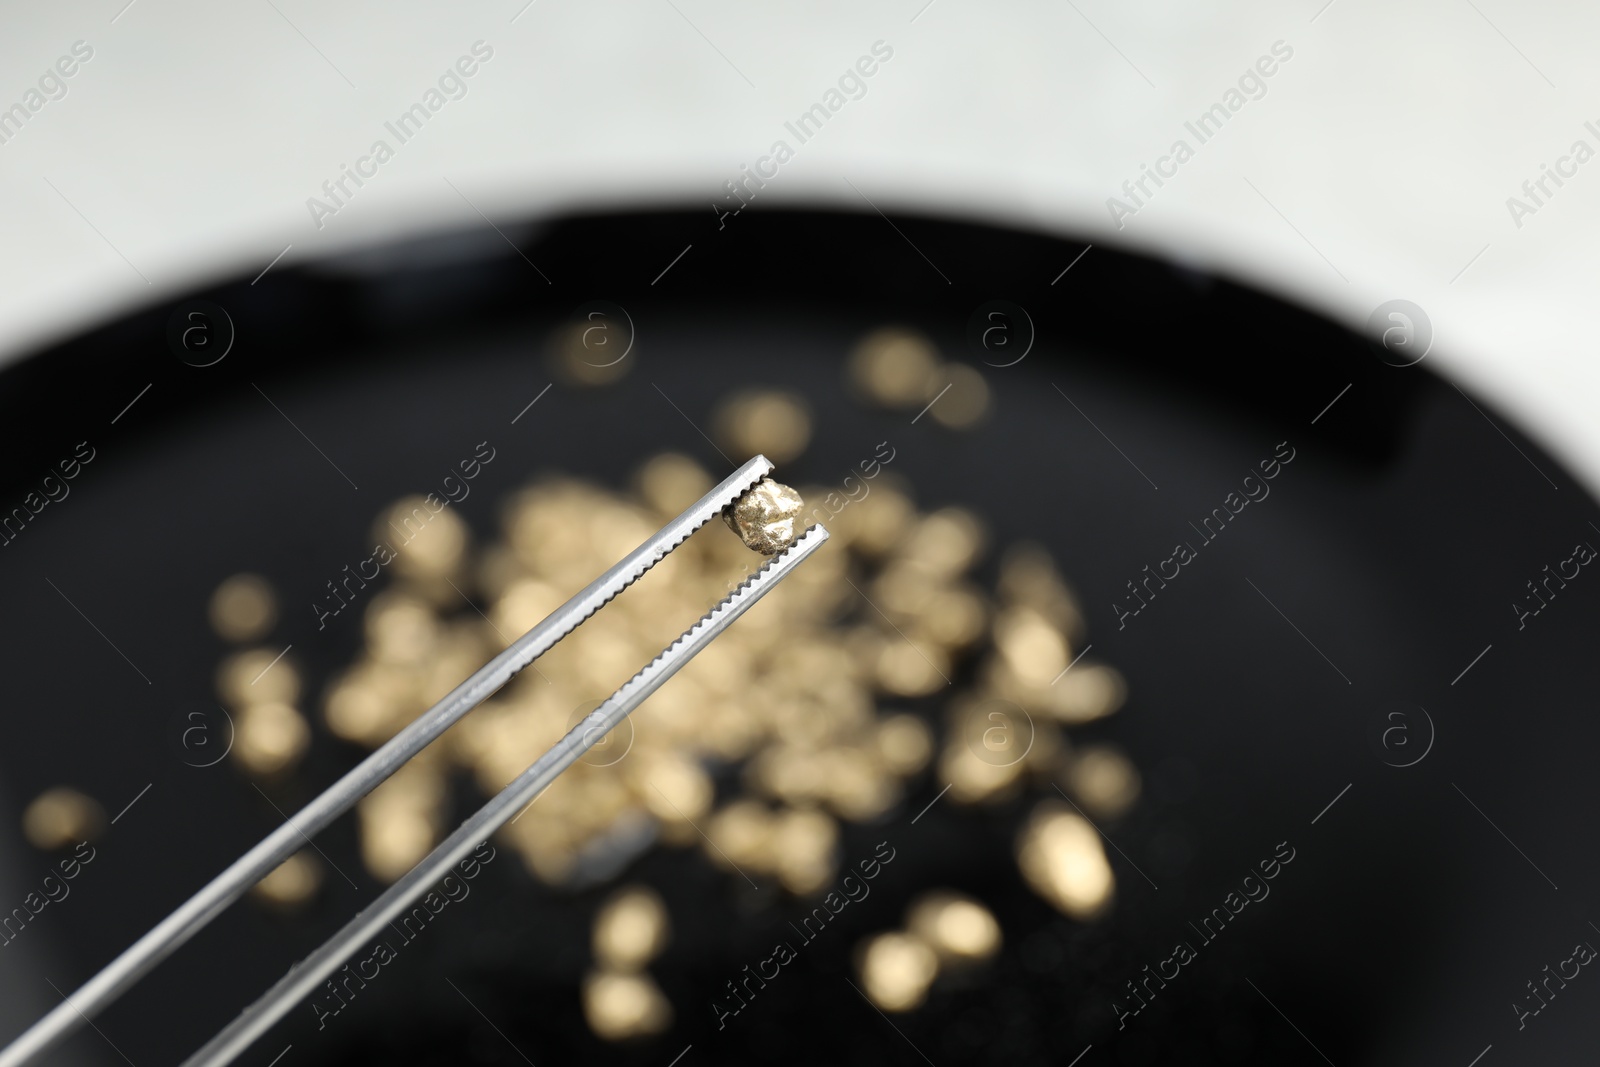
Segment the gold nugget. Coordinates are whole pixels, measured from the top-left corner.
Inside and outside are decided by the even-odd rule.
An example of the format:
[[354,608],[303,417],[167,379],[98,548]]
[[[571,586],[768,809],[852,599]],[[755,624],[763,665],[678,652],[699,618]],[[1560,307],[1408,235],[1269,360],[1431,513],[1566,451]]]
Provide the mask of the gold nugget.
[[931,948],[916,936],[896,931],[876,935],[858,950],[857,969],[868,996],[874,1005],[885,1011],[904,1012],[914,1009],[922,1003],[938,972],[939,958]]
[[991,912],[976,900],[948,890],[937,890],[921,895],[913,904],[907,915],[908,930],[934,950],[944,963],[959,963],[989,959],[998,952],[1002,939],[1000,927]]
[[724,519],[749,548],[767,555],[775,554],[793,543],[798,534],[797,522],[805,505],[799,493],[791,487],[775,482],[769,476],[748,491],[724,513]]
[[1115,880],[1096,830],[1087,820],[1051,801],[1045,801],[1036,808],[1018,839],[1018,866],[1032,889],[1069,917],[1081,920],[1098,917],[1111,902]]
[[618,1042],[659,1033],[670,1027],[673,1015],[670,1003],[653,980],[646,974],[590,972],[582,984],[582,1002],[586,1020],[591,1030],[604,1041]]
[[251,897],[274,910],[291,911],[301,908],[315,895],[322,881],[321,869],[315,859],[302,852],[292,855],[252,888]]
[[266,580],[256,575],[241,573],[232,576],[221,583],[213,594],[210,604],[210,618],[213,626],[219,635],[230,641],[243,642],[260,640],[276,623],[277,611],[272,589]]
[[713,416],[714,432],[722,444],[736,454],[764,454],[777,463],[783,463],[796,458],[803,453],[811,437],[811,419],[806,404],[798,395],[786,391],[766,389],[735,393],[720,404]]
[[910,408],[924,403],[930,396],[929,384],[936,375],[939,364],[937,351],[927,338],[911,329],[887,327],[874,331],[861,339],[850,356],[847,372],[850,384],[860,396],[879,406],[893,408]]
[[607,972],[634,973],[640,970],[663,949],[670,936],[670,925],[665,906],[658,894],[644,886],[630,886],[612,895],[596,915],[592,930],[593,954]]
[[40,850],[52,850],[66,847],[74,842],[93,840],[105,825],[103,811],[98,803],[82,793],[67,787],[57,787],[45,791],[28,805],[23,814],[23,831],[30,843]]
[[231,753],[240,766],[251,775],[264,778],[273,776],[296,765],[308,748],[311,738],[308,724],[294,707],[280,701],[246,704],[237,714],[235,741]]

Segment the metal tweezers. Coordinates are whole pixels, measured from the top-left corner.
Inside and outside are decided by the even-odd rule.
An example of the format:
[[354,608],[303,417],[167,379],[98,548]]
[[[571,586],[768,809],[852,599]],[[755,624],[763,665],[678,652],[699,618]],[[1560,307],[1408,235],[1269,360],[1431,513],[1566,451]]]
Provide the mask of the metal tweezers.
[[[772,470],[772,463],[759,454],[476,672],[232,864],[0,1052],[0,1067],[20,1067],[82,1026],[344,812],[684,542],[693,532],[728,508]],[[829,538],[826,529],[816,524],[760,569],[613,694],[387,890],[186,1061],[184,1067],[228,1064],[453,867],[538,795],[684,665]]]

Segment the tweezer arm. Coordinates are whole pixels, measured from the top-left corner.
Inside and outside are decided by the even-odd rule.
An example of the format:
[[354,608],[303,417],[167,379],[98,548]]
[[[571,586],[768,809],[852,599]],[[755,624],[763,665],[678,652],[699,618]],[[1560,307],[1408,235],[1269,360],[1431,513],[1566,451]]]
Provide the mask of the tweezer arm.
[[401,912],[551,783],[729,625],[828,539],[826,528],[814,525],[786,551],[775,557],[597,708],[464,823],[433,851],[305,960],[291,968],[290,972],[214,1038],[183,1063],[183,1067],[215,1067],[229,1063],[343,964],[353,952],[380,934]]
[[430,708],[222,872],[0,1052],[0,1067],[18,1067],[81,1027],[302,846],[466,714],[549,649],[772,470],[772,464],[760,454],[745,463],[729,477]]

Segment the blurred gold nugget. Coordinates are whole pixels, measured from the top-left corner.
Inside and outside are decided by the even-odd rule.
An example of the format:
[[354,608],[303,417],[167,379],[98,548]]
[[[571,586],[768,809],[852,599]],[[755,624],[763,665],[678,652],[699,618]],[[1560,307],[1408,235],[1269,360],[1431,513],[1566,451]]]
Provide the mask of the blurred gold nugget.
[[[873,559],[877,559],[899,544],[905,533],[917,519],[916,510],[907,494],[896,489],[892,474],[883,474],[865,498],[844,508],[828,525],[833,537],[854,551]],[[819,489],[813,495],[820,498],[825,497],[824,491]]]
[[676,453],[666,453],[652,458],[640,470],[635,480],[640,495],[661,518],[668,519],[677,515],[711,491],[714,485],[708,473],[690,458]]
[[421,663],[432,653],[438,643],[441,629],[437,615],[427,602],[395,590],[387,590],[376,595],[365,611],[364,626],[368,652],[380,662],[402,664]]
[[363,861],[368,870],[381,881],[392,882],[414,866],[429,852],[439,839],[443,815],[444,783],[436,764],[438,757],[426,751],[405,764],[358,803],[357,811]]
[[938,972],[938,957],[932,948],[917,936],[899,932],[889,932],[870,938],[860,951],[857,970],[866,994],[875,1005],[884,1011],[903,1012],[912,1010],[921,1004]]
[[905,777],[920,771],[928,762],[933,748],[929,729],[921,719],[912,714],[898,714],[883,720],[877,724],[874,740],[876,754],[887,770],[899,777]]
[[597,913],[591,934],[594,956],[604,969],[615,972],[633,972],[642,968],[664,948],[670,936],[670,925],[665,907],[658,894],[645,886],[629,886],[613,894]]
[[370,662],[365,662],[339,676],[329,688],[324,703],[324,720],[332,732],[341,739],[376,747],[394,735],[405,723],[406,692],[411,686],[411,681]]
[[468,546],[469,534],[464,521],[442,501],[421,496],[411,496],[400,500],[381,515],[373,530],[373,536],[381,543],[393,546],[394,555],[393,565],[401,575],[418,580],[450,577],[459,572]]
[[320,865],[304,851],[291,856],[271,872],[251,889],[251,895],[262,903],[281,911],[292,911],[300,909],[314,897],[321,884],[322,876]]
[[813,808],[788,808],[771,811],[758,802],[743,800],[728,805],[712,817],[704,850],[707,858],[727,871],[775,875],[789,892],[804,895],[817,891],[831,882],[836,865],[838,826],[828,815]]
[[888,327],[872,331],[860,340],[852,351],[847,366],[848,379],[859,395],[873,404],[890,408],[908,408],[926,403],[934,395],[929,386],[939,366],[938,353],[924,335],[906,328]]
[[888,641],[879,650],[876,665],[876,677],[880,687],[897,696],[910,697],[927,696],[948,685],[948,659],[938,647],[920,648],[906,638],[898,642]]
[[994,618],[993,627],[995,643],[1012,677],[1023,687],[1042,688],[1051,684],[1070,663],[1071,657],[1066,635],[1033,607],[1017,606],[1005,609]]
[[811,808],[785,809],[778,816],[770,846],[768,869],[775,872],[786,889],[797,895],[806,895],[820,891],[833,880],[838,846],[838,824],[824,813]]
[[209,616],[213,627],[220,636],[227,640],[240,643],[258,640],[266,635],[277,620],[276,602],[271,587],[264,578],[254,574],[242,573],[232,576],[221,583],[212,595],[209,607]]
[[670,1004],[654,981],[646,974],[594,972],[585,978],[582,988],[582,1000],[585,1019],[592,1031],[603,1040],[617,1042],[661,1033],[671,1025],[673,1013]]
[[598,387],[613,384],[630,373],[634,360],[622,358],[626,342],[620,343],[627,324],[611,322],[609,315],[600,317],[576,321],[557,328],[551,335],[547,344],[548,363],[555,376],[565,384],[586,387]]
[[713,415],[713,429],[718,440],[733,455],[765,455],[775,463],[784,463],[801,455],[810,441],[811,421],[807,406],[796,394],[779,390],[753,390],[734,394],[718,405]]
[[1074,919],[1089,919],[1100,915],[1111,903],[1115,882],[1098,833],[1088,821],[1053,801],[1046,801],[1036,808],[1018,839],[1018,865],[1025,879],[1033,890],[1063,913]]
[[894,409],[907,409],[929,405],[926,412],[933,421],[949,429],[968,430],[983,422],[990,411],[990,391],[982,373],[967,364],[941,361],[936,347],[923,335],[910,329],[891,327],[875,330],[864,336],[852,350],[846,369],[847,384],[858,398],[876,406]]
[[943,962],[959,963],[985,960],[994,956],[999,950],[1002,938],[1000,928],[992,913],[975,899],[947,890],[936,890],[922,895],[912,904],[907,917],[907,930],[932,948]]
[[1025,769],[1020,753],[1014,762],[991,763],[979,757],[960,738],[948,741],[938,765],[939,773],[951,786],[951,798],[958,803],[971,804],[1001,800],[1014,794]]
[[95,840],[105,826],[104,812],[96,801],[75,789],[63,786],[50,789],[36,797],[24,810],[22,824],[24,835],[34,847],[43,850],[54,850],[79,842]]
[[254,703],[279,703],[294,704],[299,699],[301,686],[299,675],[291,659],[278,650],[262,648],[243,651],[232,655],[223,660],[217,672],[216,685],[218,696],[229,708],[238,709]]
[[1049,704],[1049,708],[1061,722],[1082,723],[1109,715],[1120,708],[1126,697],[1126,685],[1119,672],[1108,666],[1093,664],[1081,664],[1062,677],[1053,688],[1057,691],[1056,699]]
[[1028,605],[1039,611],[1071,641],[1077,641],[1083,630],[1082,614],[1075,598],[1061,579],[1054,562],[1047,551],[1037,544],[1023,543],[1010,547],[1002,557],[997,592],[1000,600],[1007,605]]
[[1141,786],[1140,777],[1132,762],[1118,750],[1108,744],[1084,748],[1069,764],[1067,774],[1069,788],[1091,812],[1113,818],[1126,811],[1137,801]]
[[932,392],[936,396],[939,390],[946,390],[929,409],[929,417],[949,429],[963,430],[970,429],[984,421],[990,408],[989,388],[981,372],[965,364],[947,363],[934,372]]
[[310,727],[296,709],[284,703],[267,702],[246,705],[235,714],[235,736],[230,755],[253,777],[271,777],[293,767],[304,754],[310,743]]
[[941,581],[952,580],[971,568],[981,556],[987,538],[981,520],[966,508],[947,507],[927,515],[913,524],[901,547],[901,558],[905,565],[926,576]]
[[714,794],[711,780],[699,763],[678,752],[660,752],[647,750],[624,771],[629,773],[637,769],[646,781],[634,791],[643,799],[644,807],[661,822],[663,837],[672,843],[689,844],[698,836],[693,824],[709,810]]
[[976,643],[983,635],[987,619],[987,609],[981,593],[963,586],[951,585],[937,588],[913,621],[912,633],[917,637],[949,649],[964,649]]

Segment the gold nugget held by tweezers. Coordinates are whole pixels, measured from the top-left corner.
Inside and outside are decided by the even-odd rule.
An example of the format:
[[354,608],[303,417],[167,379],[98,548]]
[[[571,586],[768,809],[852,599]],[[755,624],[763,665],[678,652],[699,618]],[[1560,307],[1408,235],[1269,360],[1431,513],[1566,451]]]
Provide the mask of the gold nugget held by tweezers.
[[765,555],[772,555],[791,545],[797,537],[798,521],[805,504],[797,490],[765,476],[758,484],[746,492],[723,513],[724,522],[739,536],[746,546]]

